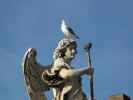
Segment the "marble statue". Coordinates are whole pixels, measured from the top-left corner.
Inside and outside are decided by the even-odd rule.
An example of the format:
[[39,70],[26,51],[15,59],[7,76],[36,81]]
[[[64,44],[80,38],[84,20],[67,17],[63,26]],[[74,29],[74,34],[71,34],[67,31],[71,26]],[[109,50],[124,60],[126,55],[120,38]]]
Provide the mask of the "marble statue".
[[76,41],[77,40],[64,38],[60,40],[57,46],[54,51],[53,56],[53,63],[49,65],[45,66],[38,63],[36,59],[37,52],[36,49],[32,48],[29,48],[26,52],[23,58],[22,64],[24,76],[24,78],[26,82],[26,87],[30,100],[47,100],[47,98],[45,94],[46,91],[52,90],[53,94],[53,100],[88,100],[86,95],[83,91],[82,87],[82,83],[81,76],[86,75],[92,75],[93,73],[93,69],[88,66],[84,68],[78,69],[71,65],[71,62],[75,57],[77,53],[77,45]]

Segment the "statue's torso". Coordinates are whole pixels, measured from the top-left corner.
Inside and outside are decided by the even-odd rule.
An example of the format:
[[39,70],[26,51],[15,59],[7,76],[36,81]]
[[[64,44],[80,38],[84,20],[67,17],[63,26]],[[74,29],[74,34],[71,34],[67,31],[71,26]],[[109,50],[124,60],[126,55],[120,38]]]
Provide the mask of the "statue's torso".
[[[81,88],[81,78],[79,77],[74,77],[74,78],[69,80],[69,79],[62,85],[64,86],[59,87],[62,89],[54,89],[54,92],[56,93],[54,93],[57,99],[54,100],[87,100],[86,97]],[[57,59],[57,62],[54,63],[53,68],[53,69],[58,70],[60,70],[61,72],[62,68],[64,68],[69,69],[67,70],[73,69],[70,65],[64,62],[63,59]]]

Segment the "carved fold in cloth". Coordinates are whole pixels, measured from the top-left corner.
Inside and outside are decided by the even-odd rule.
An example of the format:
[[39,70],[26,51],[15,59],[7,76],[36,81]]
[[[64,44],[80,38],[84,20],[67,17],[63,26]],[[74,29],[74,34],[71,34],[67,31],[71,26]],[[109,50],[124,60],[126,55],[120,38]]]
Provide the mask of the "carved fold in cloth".
[[59,76],[59,71],[61,70],[59,70],[52,72],[51,70],[47,70],[43,72],[42,77],[43,81],[50,87],[55,88],[53,87],[58,87],[64,84],[65,80],[64,82],[64,79]]

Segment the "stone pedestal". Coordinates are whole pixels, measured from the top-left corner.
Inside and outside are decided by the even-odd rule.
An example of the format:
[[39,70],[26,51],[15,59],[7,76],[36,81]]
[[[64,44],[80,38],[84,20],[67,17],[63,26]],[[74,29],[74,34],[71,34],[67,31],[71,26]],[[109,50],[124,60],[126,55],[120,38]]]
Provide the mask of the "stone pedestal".
[[130,97],[125,94],[115,94],[117,95],[113,95],[108,98],[108,100],[131,100]]

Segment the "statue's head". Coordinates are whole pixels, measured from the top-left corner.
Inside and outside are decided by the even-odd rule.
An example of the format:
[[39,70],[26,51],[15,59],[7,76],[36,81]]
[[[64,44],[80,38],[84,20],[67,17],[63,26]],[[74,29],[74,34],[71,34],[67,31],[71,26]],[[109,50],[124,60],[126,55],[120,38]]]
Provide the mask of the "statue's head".
[[68,60],[72,60],[75,56],[77,53],[77,49],[76,51],[77,45],[77,44],[75,40],[71,39],[63,39],[59,41],[58,45],[55,50],[54,53],[53,57],[54,59],[54,60],[58,58],[63,58]]

